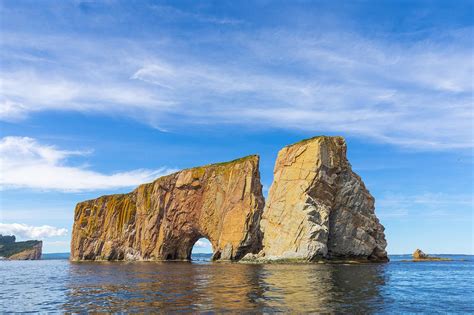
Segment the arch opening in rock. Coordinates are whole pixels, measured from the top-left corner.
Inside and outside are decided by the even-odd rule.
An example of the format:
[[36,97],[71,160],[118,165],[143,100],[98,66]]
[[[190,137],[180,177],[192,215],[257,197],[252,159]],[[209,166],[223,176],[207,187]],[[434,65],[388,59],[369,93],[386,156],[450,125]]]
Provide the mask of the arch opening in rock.
[[264,204],[260,180],[258,156],[249,156],[232,161],[187,169],[157,179],[153,182],[141,185],[128,194],[109,195],[79,203],[75,212],[75,220],[71,251],[71,259],[77,260],[191,260],[192,248],[200,238],[205,237],[213,244],[213,260],[237,260],[249,253],[257,253],[260,249],[260,232],[259,223]]
[[190,260],[202,260],[205,258],[210,258],[214,253],[213,246],[211,242],[208,238],[204,237],[201,237],[194,243],[192,247],[190,256]]
[[259,157],[254,155],[227,162],[212,164],[183,170],[141,185],[130,193],[104,196],[79,203],[75,210],[71,249],[71,260],[190,260],[194,244],[204,237],[211,241],[213,252],[212,260],[235,261],[242,259],[264,261],[286,259],[308,260],[353,258],[388,262],[384,229],[375,215],[374,199],[358,175],[353,172],[346,155],[347,148],[344,138],[320,136],[300,141],[280,150],[275,164],[273,181],[268,193],[267,206],[263,197],[259,169]]

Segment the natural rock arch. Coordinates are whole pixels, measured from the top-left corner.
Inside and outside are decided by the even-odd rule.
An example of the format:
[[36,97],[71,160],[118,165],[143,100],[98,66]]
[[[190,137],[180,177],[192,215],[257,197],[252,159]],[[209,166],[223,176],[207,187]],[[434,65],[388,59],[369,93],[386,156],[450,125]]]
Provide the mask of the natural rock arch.
[[214,248],[213,259],[230,260],[239,259],[247,253],[258,252],[261,241],[259,223],[264,204],[258,166],[259,162],[258,156],[250,156],[238,160],[184,170],[158,179],[151,183],[142,185],[129,194],[105,196],[80,203],[76,206],[71,249],[72,260],[189,260],[194,243],[201,237],[207,238]]
[[374,199],[358,175],[354,173],[346,156],[346,143],[342,137],[329,137],[321,136],[301,141],[283,148],[278,155],[274,171],[274,178],[265,208],[260,181],[258,156],[251,156],[229,162],[188,169],[158,179],[151,183],[142,185],[129,194],[105,196],[80,203],[76,206],[71,247],[71,259],[76,260],[189,260],[194,243],[201,237],[207,237],[214,248],[213,259],[236,260],[242,259],[262,261],[288,259],[304,260],[337,259],[354,259],[378,261],[387,261],[386,242],[383,228],[375,214]]

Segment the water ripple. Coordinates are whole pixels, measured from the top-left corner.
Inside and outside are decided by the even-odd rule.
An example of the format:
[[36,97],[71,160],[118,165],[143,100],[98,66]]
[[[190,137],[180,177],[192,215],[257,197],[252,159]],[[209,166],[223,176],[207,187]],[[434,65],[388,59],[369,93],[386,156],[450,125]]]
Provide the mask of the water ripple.
[[22,261],[0,261],[0,311],[35,312],[60,311],[73,312],[120,312],[179,312],[273,312],[320,313],[395,313],[428,311],[433,312],[474,312],[473,284],[474,262],[472,256],[466,256],[464,261],[446,262],[407,263],[395,260],[387,264],[354,265],[288,264],[255,265],[200,262],[196,263],[158,262],[124,263],[71,263],[66,260]]

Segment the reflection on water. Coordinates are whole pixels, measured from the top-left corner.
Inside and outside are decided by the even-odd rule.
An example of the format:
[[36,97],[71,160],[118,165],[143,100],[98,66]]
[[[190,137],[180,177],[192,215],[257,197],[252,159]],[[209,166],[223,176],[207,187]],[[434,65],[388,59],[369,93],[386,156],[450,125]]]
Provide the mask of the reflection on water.
[[361,313],[406,312],[425,310],[472,312],[473,298],[472,293],[473,259],[464,262],[442,263],[414,263],[392,262],[388,264],[360,265],[288,264],[255,265],[201,262],[195,263],[174,262],[162,263],[155,262],[117,263],[71,263],[65,260],[18,262],[0,262],[0,311],[50,311],[59,310],[71,312],[108,311],[148,312],[152,311],[173,312],[181,311],[192,312],[208,311],[255,312],[300,312]]
[[70,265],[71,281],[64,309],[74,312],[81,312],[87,304],[90,311],[97,310],[119,311],[124,310],[137,312],[155,309],[166,311],[195,310],[234,311],[285,311],[308,312],[329,311],[340,312],[348,308],[357,312],[367,312],[376,311],[378,306],[383,305],[383,300],[380,294],[380,288],[384,282],[384,265],[358,266],[310,265],[256,265],[234,264],[148,263],[80,263]]

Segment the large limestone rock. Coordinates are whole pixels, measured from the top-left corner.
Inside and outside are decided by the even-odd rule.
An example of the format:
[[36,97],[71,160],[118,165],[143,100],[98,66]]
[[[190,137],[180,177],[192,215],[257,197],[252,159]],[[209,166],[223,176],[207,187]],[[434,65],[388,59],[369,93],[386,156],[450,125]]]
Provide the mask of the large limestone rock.
[[261,225],[263,233],[263,252],[256,256],[249,255],[248,257],[263,257],[267,259],[291,259],[316,260],[320,258],[337,259],[357,259],[381,261],[387,261],[386,244],[383,227],[374,213],[374,199],[366,188],[360,177],[352,171],[346,156],[346,143],[342,137],[329,137],[321,136],[302,141],[284,148],[279,152],[274,171],[274,178],[263,215]]
[[234,161],[184,170],[158,179],[151,183],[142,185],[129,194],[104,196],[100,198],[79,203],[75,210],[73,232],[71,246],[71,260],[162,260],[189,259],[193,245],[201,237],[207,237],[213,246],[214,259],[229,260],[239,259],[247,253],[259,252],[261,243],[261,234],[259,228],[259,223],[264,204],[260,181],[258,156],[251,156]]

